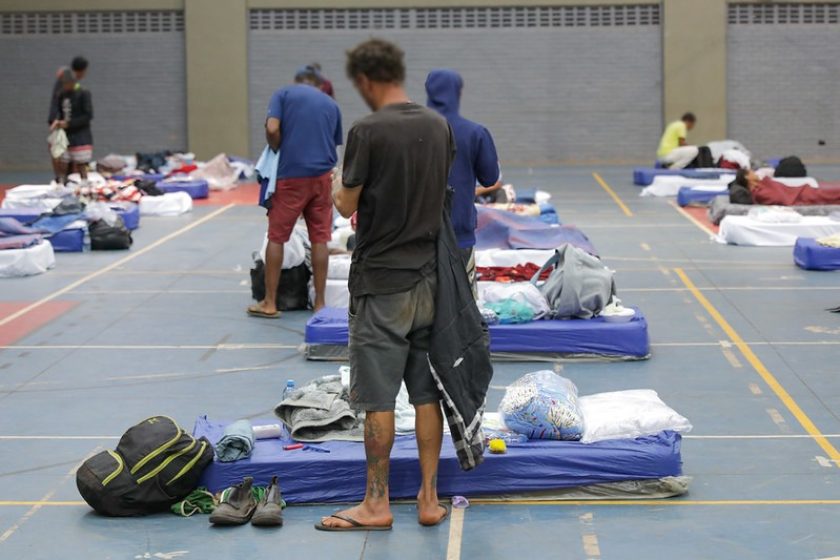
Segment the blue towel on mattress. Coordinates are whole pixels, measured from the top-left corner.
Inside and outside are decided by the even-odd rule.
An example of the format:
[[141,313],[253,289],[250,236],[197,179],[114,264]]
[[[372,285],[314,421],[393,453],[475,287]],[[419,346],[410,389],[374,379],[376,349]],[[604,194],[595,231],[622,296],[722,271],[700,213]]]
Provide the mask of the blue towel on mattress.
[[70,224],[78,220],[85,219],[84,213],[74,213],[55,216],[51,215],[42,216],[31,225],[32,229],[49,234],[54,234],[64,229]]
[[232,462],[248,458],[254,450],[255,440],[252,426],[249,420],[239,420],[227,426],[224,430],[223,436],[217,443],[215,447],[216,456],[220,462]]

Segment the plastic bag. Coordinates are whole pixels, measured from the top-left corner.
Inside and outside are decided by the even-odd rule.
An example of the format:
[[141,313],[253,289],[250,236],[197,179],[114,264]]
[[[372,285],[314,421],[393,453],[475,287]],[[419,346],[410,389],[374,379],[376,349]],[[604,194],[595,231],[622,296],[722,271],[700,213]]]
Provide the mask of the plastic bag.
[[634,439],[641,436],[652,435],[668,430],[683,433],[692,430],[690,422],[663,402],[654,390],[631,390],[596,394],[579,398],[579,406],[583,415],[585,427],[581,441],[585,443],[614,439]]
[[113,227],[117,223],[118,215],[107,203],[101,202],[91,202],[85,208],[86,219],[90,222],[103,221],[109,226]]
[[582,437],[584,429],[584,417],[579,407],[577,388],[571,381],[550,371],[544,370],[524,375],[508,387],[499,407],[499,412],[506,427],[531,439],[578,440]]
[[[503,317],[504,309],[512,310],[516,309],[521,310],[525,307],[529,308],[533,314],[530,320],[542,319],[550,311],[548,302],[538,288],[529,282],[519,282],[510,284],[492,283],[483,290],[482,297],[483,306],[492,309],[499,315],[501,321],[505,322]],[[507,303],[502,311],[493,305],[505,301],[512,301],[519,305],[513,306]],[[508,321],[512,322],[525,322],[523,321]]]

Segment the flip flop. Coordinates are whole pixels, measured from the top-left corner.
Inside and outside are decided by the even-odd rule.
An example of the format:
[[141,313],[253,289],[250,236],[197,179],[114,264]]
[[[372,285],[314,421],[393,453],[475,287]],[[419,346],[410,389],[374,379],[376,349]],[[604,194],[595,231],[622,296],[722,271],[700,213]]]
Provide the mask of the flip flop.
[[392,526],[381,526],[365,525],[346,515],[337,513],[329,516],[328,517],[341,520],[351,524],[351,527],[337,527],[324,525],[323,520],[315,524],[315,529],[317,530],[329,532],[347,532],[370,531],[388,531],[392,529]]
[[247,309],[247,313],[249,316],[261,318],[271,319],[275,319],[280,318],[282,312],[278,311],[273,314],[266,313],[259,308],[255,306],[249,306]]
[[449,517],[451,512],[450,506],[443,503],[437,504],[445,510],[445,514],[436,522],[431,524],[427,524],[421,523],[420,524],[425,527],[434,527],[440,525],[446,521]]

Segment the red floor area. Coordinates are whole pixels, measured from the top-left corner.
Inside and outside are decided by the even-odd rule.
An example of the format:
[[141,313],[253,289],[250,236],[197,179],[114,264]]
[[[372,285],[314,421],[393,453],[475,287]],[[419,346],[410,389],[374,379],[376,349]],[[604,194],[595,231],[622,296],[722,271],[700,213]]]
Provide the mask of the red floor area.
[[224,205],[228,204],[245,205],[255,205],[258,203],[259,187],[258,183],[246,183],[240,184],[237,188],[227,191],[211,191],[208,199],[198,199],[194,200],[194,205]]
[[683,207],[683,210],[691,216],[712,233],[717,234],[719,230],[719,226],[713,224],[709,219],[708,212],[708,208],[700,207],[689,207]]
[[[51,301],[38,306],[31,311],[5,324],[0,326],[0,346],[11,345],[62,315],[77,305],[78,302],[70,301]],[[30,302],[0,302],[0,321],[31,304]]]

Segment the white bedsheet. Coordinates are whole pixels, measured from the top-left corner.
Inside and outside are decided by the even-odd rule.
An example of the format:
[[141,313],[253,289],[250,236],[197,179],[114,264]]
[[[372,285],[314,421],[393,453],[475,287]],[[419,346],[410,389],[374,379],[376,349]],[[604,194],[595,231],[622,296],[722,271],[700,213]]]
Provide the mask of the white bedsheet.
[[140,199],[139,208],[141,216],[177,216],[191,211],[193,204],[192,198],[186,192],[174,192],[156,196],[144,196]]
[[798,237],[818,238],[840,233],[840,222],[821,216],[805,216],[799,223],[763,223],[755,220],[748,216],[727,216],[721,221],[719,233],[715,238],[718,243],[746,246],[774,246],[779,247],[794,246]]
[[641,191],[640,196],[645,197],[658,197],[677,196],[681,187],[704,187],[717,188],[722,190],[726,190],[728,184],[735,179],[735,174],[726,174],[717,179],[700,179],[669,175],[659,175],[655,177],[652,183]]
[[513,267],[521,264],[532,263],[541,266],[554,254],[554,250],[550,249],[488,249],[475,252],[475,258],[476,266],[487,267],[493,266],[506,267]]
[[0,250],[0,278],[7,278],[22,277],[40,274],[54,267],[55,259],[53,248],[49,241],[44,240],[37,245],[22,249]]
[[[325,297],[326,306],[330,307],[345,308],[349,308],[350,296],[347,280],[328,278],[326,282]],[[309,291],[310,297],[310,301],[314,302],[315,296],[314,285],[310,279]]]
[[69,192],[64,189],[57,188],[53,185],[21,185],[7,190],[4,198],[2,202],[2,208],[10,209],[33,208],[46,212],[52,211],[62,200],[61,196],[63,192]]
[[[728,184],[735,179],[735,175],[726,174],[717,179],[696,179],[674,176],[661,175],[654,178],[654,182],[649,186],[643,189],[639,196],[647,197],[654,196],[660,197],[677,196],[681,187],[690,187],[700,190],[706,190],[723,194],[728,193]],[[805,185],[815,188],[819,187],[817,180],[811,176],[802,178],[774,178],[774,180],[786,186],[797,187]]]

